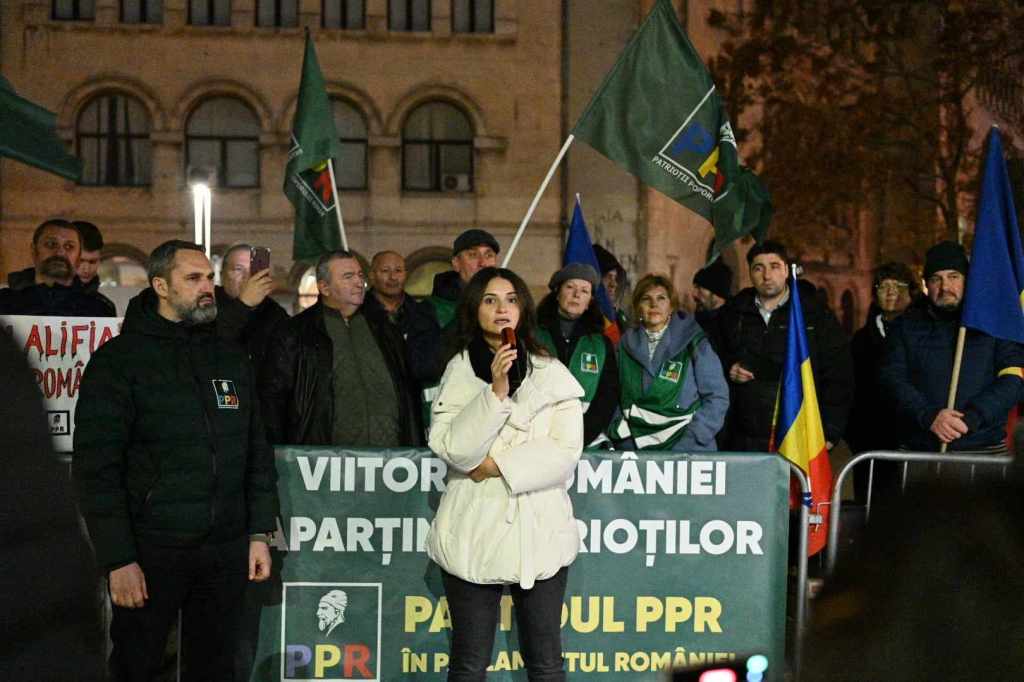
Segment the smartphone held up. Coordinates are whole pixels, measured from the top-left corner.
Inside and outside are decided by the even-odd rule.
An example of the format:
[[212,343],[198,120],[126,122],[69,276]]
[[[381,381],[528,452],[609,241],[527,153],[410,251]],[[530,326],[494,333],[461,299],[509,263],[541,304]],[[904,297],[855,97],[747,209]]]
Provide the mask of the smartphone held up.
[[256,246],[250,247],[250,274],[254,274],[270,268],[270,250],[268,247]]

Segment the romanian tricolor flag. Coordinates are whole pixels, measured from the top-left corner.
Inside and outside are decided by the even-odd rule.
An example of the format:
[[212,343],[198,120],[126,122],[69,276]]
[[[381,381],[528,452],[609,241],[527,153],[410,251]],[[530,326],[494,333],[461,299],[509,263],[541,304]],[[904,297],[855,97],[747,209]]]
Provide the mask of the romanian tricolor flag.
[[[589,233],[583,218],[579,195],[577,194],[572,220],[570,227],[563,259],[563,266],[573,263],[578,263],[590,265],[600,274],[600,268]],[[594,295],[605,318],[604,335],[617,345],[620,338],[619,328],[615,322],[617,317],[614,306],[603,284],[599,285]]]
[[980,330],[996,338],[1024,343],[1024,254],[999,129],[994,126],[990,132],[981,188],[972,254],[965,295],[962,322],[964,326]]
[[794,268],[790,283],[790,307],[786,356],[775,411],[770,449],[786,457],[802,469],[809,478],[811,491],[802,501],[818,519],[812,518],[808,541],[808,555],[814,555],[825,546],[827,537],[829,500],[832,487],[832,473],[816,393],[814,376],[810,358],[796,275]]

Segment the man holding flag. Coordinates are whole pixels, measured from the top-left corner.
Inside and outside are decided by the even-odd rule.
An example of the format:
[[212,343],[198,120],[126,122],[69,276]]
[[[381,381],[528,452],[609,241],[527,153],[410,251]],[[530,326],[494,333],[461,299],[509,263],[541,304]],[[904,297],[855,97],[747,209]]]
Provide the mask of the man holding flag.
[[[970,267],[963,247],[951,241],[940,242],[927,251],[924,274],[928,297],[894,322],[887,344],[880,379],[905,421],[902,444],[910,450],[938,451],[943,444],[953,451],[982,450],[997,454],[1005,450],[1005,431],[1009,411],[1024,398],[1024,317],[1020,302],[1024,289],[1024,256],[998,129],[990,134],[975,235],[973,262]],[[954,365],[960,364],[958,376],[954,376]],[[948,400],[953,381],[953,401]]]

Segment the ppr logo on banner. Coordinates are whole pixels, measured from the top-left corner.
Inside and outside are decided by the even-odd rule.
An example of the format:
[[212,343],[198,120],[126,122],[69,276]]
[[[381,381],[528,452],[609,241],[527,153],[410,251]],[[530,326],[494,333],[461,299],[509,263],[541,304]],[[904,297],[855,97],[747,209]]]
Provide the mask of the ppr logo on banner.
[[382,585],[377,583],[284,582],[283,586],[281,614],[282,621],[281,646],[282,655],[281,681],[302,682],[341,680],[367,680],[376,681],[380,679],[380,658]]

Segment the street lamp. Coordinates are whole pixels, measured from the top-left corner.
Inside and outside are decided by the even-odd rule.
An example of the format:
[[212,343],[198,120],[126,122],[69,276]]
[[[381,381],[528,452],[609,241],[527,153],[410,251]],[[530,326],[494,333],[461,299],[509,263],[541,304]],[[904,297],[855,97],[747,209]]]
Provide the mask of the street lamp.
[[191,183],[191,190],[193,195],[194,217],[194,243],[203,245],[206,256],[210,259],[211,253],[211,227],[212,193],[208,184],[201,182]]

